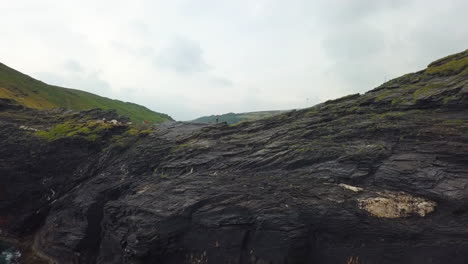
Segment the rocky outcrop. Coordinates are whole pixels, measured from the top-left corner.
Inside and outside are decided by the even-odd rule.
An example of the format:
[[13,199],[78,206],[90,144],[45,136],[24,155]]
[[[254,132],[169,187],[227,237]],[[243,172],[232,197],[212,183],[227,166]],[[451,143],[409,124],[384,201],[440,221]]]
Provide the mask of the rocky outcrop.
[[[35,248],[58,263],[440,263],[465,263],[468,256],[468,129],[468,73],[465,64],[468,51],[432,64],[428,69],[393,80],[363,95],[353,95],[305,109],[235,126],[182,123],[175,122],[137,129],[125,124],[96,124],[95,120],[102,119],[102,112],[94,111],[82,113],[50,112],[8,108],[0,111],[0,174],[2,223],[0,227],[4,235],[19,237],[35,234]],[[39,130],[20,129],[21,125]]]

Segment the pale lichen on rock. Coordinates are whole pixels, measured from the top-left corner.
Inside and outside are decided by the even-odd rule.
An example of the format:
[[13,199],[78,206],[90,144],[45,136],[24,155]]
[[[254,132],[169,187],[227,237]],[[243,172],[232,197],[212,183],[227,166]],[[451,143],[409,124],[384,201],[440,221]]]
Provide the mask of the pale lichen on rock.
[[401,192],[394,192],[386,191],[377,193],[379,197],[363,198],[358,200],[358,204],[359,208],[365,210],[373,216],[381,218],[401,218],[416,215],[423,217],[434,211],[437,205],[436,202],[417,197]]

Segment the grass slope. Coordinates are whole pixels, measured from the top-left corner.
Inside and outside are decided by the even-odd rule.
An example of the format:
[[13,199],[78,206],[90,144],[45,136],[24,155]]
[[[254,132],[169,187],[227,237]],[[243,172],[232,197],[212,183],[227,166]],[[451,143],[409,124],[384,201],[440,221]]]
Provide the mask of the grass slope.
[[287,111],[282,111],[279,110],[275,111],[262,111],[258,112],[236,113],[230,113],[219,115],[204,116],[196,119],[191,122],[204,123],[214,123],[216,122],[216,118],[218,118],[218,122],[225,122],[229,124],[235,124],[240,122],[247,121],[255,120],[275,115],[286,112]]
[[6,66],[0,63],[0,98],[6,98],[13,99],[21,104],[31,108],[40,109],[62,108],[74,110],[83,110],[95,108],[108,109],[114,109],[120,114],[128,117],[136,123],[140,123],[146,120],[153,123],[158,123],[173,119],[165,114],[155,112],[145,107],[132,103],[115,100],[103,97],[90,93],[78,90],[49,85]]

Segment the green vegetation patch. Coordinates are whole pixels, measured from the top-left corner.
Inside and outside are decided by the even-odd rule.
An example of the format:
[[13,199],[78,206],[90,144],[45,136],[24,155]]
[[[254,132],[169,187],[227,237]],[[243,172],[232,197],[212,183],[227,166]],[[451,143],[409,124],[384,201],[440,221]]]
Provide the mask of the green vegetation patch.
[[402,103],[403,101],[402,100],[398,98],[394,98],[391,102],[392,105],[398,105]]
[[467,120],[457,119],[451,119],[449,120],[445,120],[441,123],[444,125],[453,126],[468,126],[468,122]]
[[169,116],[161,113],[155,112],[145,107],[136,104],[107,98],[83,91],[55,86],[44,83],[8,67],[0,63],[0,98],[10,98],[27,107],[38,109],[45,109],[62,108],[74,110],[86,110],[98,108],[105,110],[111,109],[116,110],[118,114],[129,117],[135,124],[139,125],[147,121],[151,123],[159,123],[173,119]]
[[365,111],[362,109],[364,108],[362,108],[358,106],[354,106],[350,107],[346,109],[346,113],[356,113]]
[[468,67],[467,67],[458,75],[461,76],[468,76]]
[[375,115],[375,118],[378,119],[401,119],[408,114],[405,112],[386,112],[388,113],[379,114]]
[[383,144],[368,144],[366,145],[361,145],[352,147],[346,150],[346,156],[348,159],[355,160],[376,159],[386,156],[389,152]]
[[192,142],[189,142],[175,146],[171,149],[171,152],[174,152],[181,151],[192,146]]
[[76,123],[68,122],[57,125],[46,131],[39,131],[35,133],[36,136],[52,141],[61,138],[77,136],[78,137],[82,137],[89,141],[96,141],[102,138],[104,134],[114,126],[111,124],[95,122],[96,121],[89,121],[85,123]]
[[311,108],[307,111],[305,115],[308,117],[313,116],[314,116],[320,113],[319,110],[314,107]]
[[385,100],[385,99],[393,94],[393,91],[386,91],[378,95],[375,99],[376,102],[379,102]]
[[426,73],[433,75],[441,75],[445,76],[450,75],[455,75],[459,73],[464,71],[468,66],[468,56],[466,57],[455,60],[450,61],[445,63],[441,65],[428,67],[426,71]]
[[442,84],[437,84],[431,83],[433,84],[428,84],[425,86],[417,90],[413,93],[413,98],[416,100],[422,98],[422,97],[432,95],[437,93],[440,88],[444,87],[444,85]]
[[241,126],[239,125],[244,125],[246,121],[238,121],[240,122],[230,124],[229,126],[234,127]]
[[126,133],[130,135],[135,136],[139,134],[139,130],[135,128],[130,128]]
[[130,127],[125,133],[126,135],[133,136],[144,137],[152,133],[152,130],[150,129],[146,129],[140,128],[140,129],[136,127]]

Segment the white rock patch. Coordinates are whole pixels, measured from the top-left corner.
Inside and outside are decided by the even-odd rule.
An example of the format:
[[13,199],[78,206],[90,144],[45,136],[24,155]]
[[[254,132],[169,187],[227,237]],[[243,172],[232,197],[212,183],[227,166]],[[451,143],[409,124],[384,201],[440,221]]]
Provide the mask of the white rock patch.
[[345,189],[350,190],[354,192],[360,192],[364,190],[363,188],[349,185],[341,183],[340,182],[339,186]]
[[23,125],[22,124],[19,128],[23,130],[31,131],[35,131],[35,132],[40,130],[34,128]]
[[373,216],[381,218],[401,218],[416,215],[423,217],[434,211],[437,204],[436,202],[413,196],[400,192],[391,192],[387,191],[377,193],[380,197],[365,198],[359,199],[358,202],[359,208],[367,211]]

